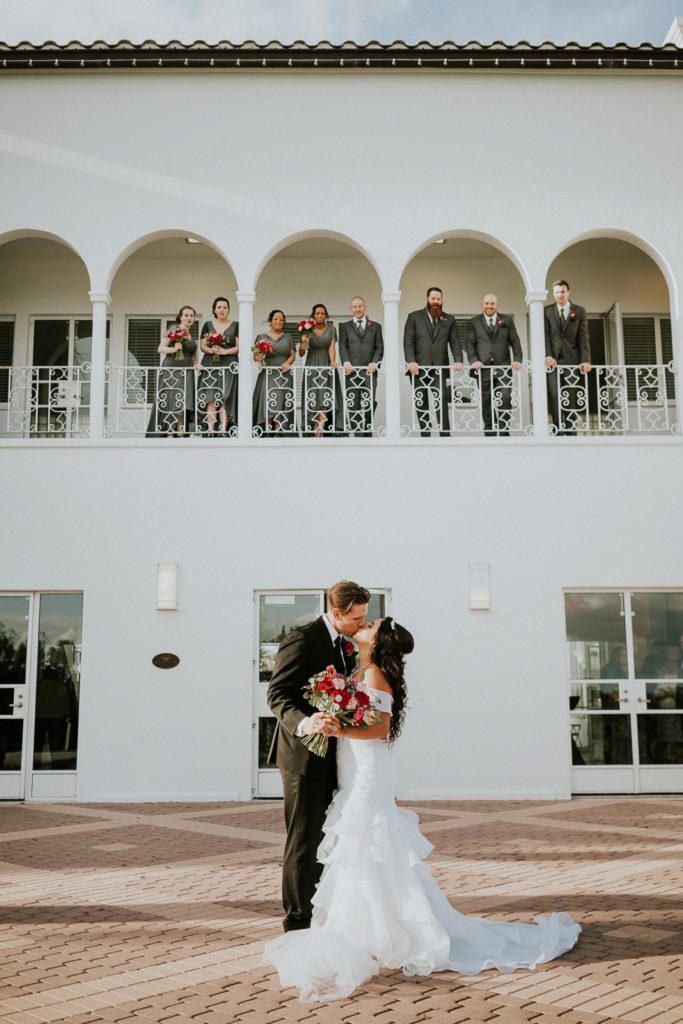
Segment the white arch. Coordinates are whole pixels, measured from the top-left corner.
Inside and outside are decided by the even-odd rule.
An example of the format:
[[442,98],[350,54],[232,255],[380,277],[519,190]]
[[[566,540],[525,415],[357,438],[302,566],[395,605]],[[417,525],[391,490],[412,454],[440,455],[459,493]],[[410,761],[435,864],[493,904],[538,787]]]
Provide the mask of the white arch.
[[90,288],[92,288],[92,273],[85,258],[73,244],[62,237],[52,232],[38,229],[14,229],[0,233],[0,247],[13,241],[29,238],[34,239],[52,241],[64,246],[76,257],[80,260],[84,267],[90,283]]
[[257,267],[253,277],[251,290],[255,291],[259,280],[265,268],[272,259],[289,246],[297,242],[315,238],[332,239],[343,243],[354,249],[369,262],[382,286],[382,277],[374,258],[367,249],[351,237],[337,231],[329,229],[313,228],[294,233],[283,238],[273,245],[261,260]]
[[524,263],[517,252],[501,240],[485,232],[473,229],[457,229],[445,230],[434,234],[417,246],[412,252],[402,267],[399,276],[399,284],[413,259],[428,246],[443,238],[462,238],[471,239],[485,243],[502,253],[514,266],[521,278],[524,286],[525,292],[530,290],[530,276]]
[[211,239],[190,229],[177,228],[175,229],[161,229],[147,233],[133,240],[120,251],[113,261],[106,275],[106,283],[105,290],[109,291],[117,273],[124,262],[139,249],[150,243],[161,239],[190,237],[197,239],[206,245],[225,261],[236,281],[237,277],[230,260],[221,247]]
[[553,263],[572,246],[584,241],[605,239],[609,238],[626,242],[650,257],[662,273],[668,289],[672,315],[677,316],[678,308],[678,292],[676,278],[666,257],[653,245],[636,234],[622,229],[606,228],[596,228],[581,233],[569,239],[558,248],[548,263],[546,271],[546,276]]

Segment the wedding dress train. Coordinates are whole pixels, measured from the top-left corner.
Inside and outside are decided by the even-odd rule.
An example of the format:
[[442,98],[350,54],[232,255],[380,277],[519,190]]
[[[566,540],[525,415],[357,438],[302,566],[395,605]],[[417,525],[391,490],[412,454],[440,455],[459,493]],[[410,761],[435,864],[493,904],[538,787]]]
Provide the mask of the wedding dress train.
[[[433,846],[419,831],[417,815],[395,804],[395,772],[392,754],[384,740],[337,740],[338,790],[329,809],[317,858],[325,865],[313,901],[313,913],[311,929],[291,931],[265,944],[265,959],[277,968],[283,987],[298,986],[302,1003],[343,999],[384,967],[401,968],[407,976],[449,970],[471,975],[490,968],[505,972],[549,961],[574,947],[581,929],[566,912],[535,917],[535,924],[501,922],[464,916],[451,906],[424,863]],[[390,695],[370,689],[374,703],[383,702],[382,711],[390,711]]]

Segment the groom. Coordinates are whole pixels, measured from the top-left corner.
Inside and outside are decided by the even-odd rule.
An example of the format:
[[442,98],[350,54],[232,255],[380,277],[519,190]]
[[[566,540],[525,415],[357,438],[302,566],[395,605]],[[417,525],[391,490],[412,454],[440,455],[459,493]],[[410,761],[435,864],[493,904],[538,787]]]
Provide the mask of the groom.
[[366,589],[351,581],[340,581],[328,590],[328,611],[313,622],[291,630],[280,645],[267,695],[268,705],[278,721],[273,744],[277,751],[276,762],[282,777],[284,793],[284,812],[287,834],[284,853],[282,883],[285,931],[308,928],[311,921],[311,900],[322,869],[316,858],[326,811],[336,787],[336,744],[331,740],[325,758],[311,753],[301,740],[304,735],[320,733],[333,737],[339,730],[338,723],[322,712],[314,712],[301,693],[309,678],[332,664],[338,671],[348,675],[355,667],[354,647],[344,637],[354,635],[365,623],[370,595]]

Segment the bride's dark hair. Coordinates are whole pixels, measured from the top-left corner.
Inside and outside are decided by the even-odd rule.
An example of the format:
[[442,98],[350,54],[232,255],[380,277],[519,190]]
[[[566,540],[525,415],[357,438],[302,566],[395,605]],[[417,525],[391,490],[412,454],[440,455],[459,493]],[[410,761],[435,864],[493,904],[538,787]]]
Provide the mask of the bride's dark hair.
[[409,631],[394,621],[390,616],[383,619],[377,631],[371,655],[372,660],[384,674],[391,687],[393,695],[392,715],[388,740],[392,743],[399,735],[404,724],[407,696],[407,692],[404,675],[405,655],[411,653],[414,647],[414,640]]

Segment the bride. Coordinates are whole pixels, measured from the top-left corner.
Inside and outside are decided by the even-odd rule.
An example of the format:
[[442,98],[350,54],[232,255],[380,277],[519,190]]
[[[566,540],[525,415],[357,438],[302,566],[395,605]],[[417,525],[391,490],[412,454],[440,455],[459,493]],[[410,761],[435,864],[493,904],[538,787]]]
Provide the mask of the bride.
[[329,808],[317,859],[325,866],[314,897],[311,929],[290,931],[266,944],[265,959],[277,968],[283,987],[298,986],[302,1003],[343,999],[383,968],[400,968],[409,976],[449,970],[471,975],[492,967],[505,972],[549,961],[574,947],[581,929],[565,912],[535,917],[535,925],[465,917],[450,905],[423,862],[433,847],[420,831],[415,813],[395,806],[395,770],[389,746],[399,735],[404,721],[406,698],[403,657],[414,649],[412,634],[388,617],[371,622],[354,635],[361,655],[355,676],[362,678],[382,717],[379,724],[366,728],[340,728],[337,750],[338,789]]

